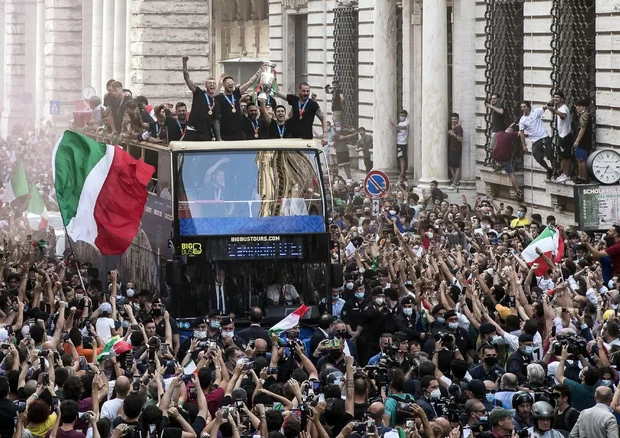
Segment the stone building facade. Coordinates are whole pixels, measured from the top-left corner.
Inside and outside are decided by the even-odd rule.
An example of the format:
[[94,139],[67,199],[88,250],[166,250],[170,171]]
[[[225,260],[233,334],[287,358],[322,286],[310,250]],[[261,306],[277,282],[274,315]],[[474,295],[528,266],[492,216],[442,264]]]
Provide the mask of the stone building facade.
[[[345,86],[347,124],[352,128],[363,126],[374,136],[374,167],[396,173],[395,131],[391,124],[397,121],[399,107],[410,113],[409,163],[411,180],[425,184],[434,179],[447,183],[447,134],[450,112],[459,112],[464,131],[462,174],[463,185],[514,203],[507,175],[493,171],[488,158],[489,116],[484,104],[498,88],[505,94],[514,120],[518,117],[518,100],[527,99],[536,107],[548,101],[552,89],[563,89],[570,107],[582,96],[592,99],[596,116],[596,141],[599,147],[620,148],[617,89],[620,0],[188,0],[181,2],[155,0],[0,0],[0,58],[2,116],[0,134],[4,137],[14,124],[53,119],[57,126],[66,126],[85,86],[92,86],[100,96],[108,78],[118,79],[136,95],[143,94],[156,103],[190,99],[180,71],[182,55],[190,56],[190,73],[197,82],[227,72],[242,84],[266,59],[275,62],[281,90],[293,93],[301,81],[309,83],[327,117],[331,120],[331,95],[323,89],[336,78]],[[516,174],[524,185],[525,203],[541,214],[552,212],[565,220],[572,220],[572,185],[545,181],[545,174],[528,152]],[[50,100],[60,103],[60,115],[50,116]],[[549,112],[545,117],[550,135],[554,134]]]

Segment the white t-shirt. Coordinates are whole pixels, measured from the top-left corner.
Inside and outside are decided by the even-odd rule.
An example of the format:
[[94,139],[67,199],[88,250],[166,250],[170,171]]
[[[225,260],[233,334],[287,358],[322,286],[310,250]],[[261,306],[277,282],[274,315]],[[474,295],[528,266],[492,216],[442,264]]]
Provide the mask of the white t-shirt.
[[571,117],[570,112],[567,106],[564,104],[556,111],[561,113],[566,114],[566,117],[562,120],[560,116],[556,114],[556,120],[559,138],[563,138],[571,133]]
[[542,120],[542,116],[544,112],[542,108],[537,109],[531,110],[528,116],[524,115],[523,114],[519,122],[519,130],[525,132],[529,136],[532,143],[534,143],[539,140],[549,136],[545,128]]
[[105,344],[112,338],[111,331],[114,327],[114,320],[110,318],[105,317],[101,317],[97,319],[95,326],[96,332],[99,337]]
[[398,123],[397,127],[404,127],[407,129],[399,129],[397,132],[397,145],[407,145],[408,143],[409,126],[409,122],[406,118],[404,121]]

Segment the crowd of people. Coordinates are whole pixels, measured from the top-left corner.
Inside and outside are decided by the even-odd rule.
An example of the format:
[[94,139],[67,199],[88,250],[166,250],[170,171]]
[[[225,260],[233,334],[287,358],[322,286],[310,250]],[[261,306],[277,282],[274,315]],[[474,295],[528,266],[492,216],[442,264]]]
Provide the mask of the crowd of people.
[[[494,438],[511,437],[617,437],[620,414],[620,329],[618,276],[620,272],[620,226],[613,225],[604,236],[590,236],[529,211],[525,205],[504,205],[484,196],[451,204],[434,181],[427,192],[406,185],[408,114],[401,111],[397,129],[400,185],[381,200],[381,212],[375,216],[360,182],[353,182],[343,144],[356,141],[367,168],[371,168],[372,137],[363,130],[343,132],[340,120],[334,120],[333,132],[304,83],[295,95],[278,94],[291,108],[267,101],[251,102],[243,96],[259,75],[236,87],[233,78],[208,79],[202,89],[189,78],[188,59],[183,57],[183,74],[193,97],[190,114],[185,104],[151,106],[143,95],[135,98],[116,81],[109,81],[106,98],[91,97],[93,120],[88,128],[129,140],[154,142],[267,138],[314,138],[313,121],[318,116],[324,131],[317,136],[336,149],[337,166],[329,166],[333,173],[331,231],[334,262],[342,264],[342,278],[336,278],[311,336],[303,337],[299,325],[274,334],[264,325],[262,308],[249,309],[249,328],[237,328],[235,318],[215,306],[193,320],[187,337],[156,292],[141,288],[140,279],[121,279],[117,271],[102,273],[84,260],[80,265],[70,252],[56,256],[52,246],[38,249],[27,236],[29,224],[15,219],[16,205],[3,206],[3,217],[9,217],[0,264],[0,438],[94,438],[321,437]],[[29,179],[54,202],[49,157],[52,142],[43,132],[13,139],[0,153],[3,163],[16,163],[14,153],[26,163]],[[453,183],[458,186],[462,132],[457,113],[451,116],[449,165]],[[534,140],[535,158],[543,161],[547,140],[533,138],[540,110],[519,128]],[[547,253],[541,239],[556,236],[555,250]],[[2,176],[6,188],[12,171],[7,167]],[[528,250],[539,257],[533,262],[524,256]],[[504,141],[499,130],[493,141]]]

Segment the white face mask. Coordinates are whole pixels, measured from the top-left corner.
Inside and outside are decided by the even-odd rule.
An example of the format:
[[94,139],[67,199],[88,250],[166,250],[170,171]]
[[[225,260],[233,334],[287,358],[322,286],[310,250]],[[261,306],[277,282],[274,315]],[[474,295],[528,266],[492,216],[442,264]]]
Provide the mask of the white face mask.
[[375,301],[375,303],[379,306],[383,305],[384,301],[384,298],[376,298]]
[[232,331],[221,331],[222,337],[228,338],[232,338],[234,335],[234,330],[230,330]]
[[449,322],[448,325],[449,328],[453,330],[457,329],[458,327],[458,322]]
[[403,116],[399,116],[399,121],[403,122],[405,119],[405,117]]
[[206,338],[207,337],[207,333],[206,331],[194,330],[193,336],[195,339],[202,340]]
[[132,288],[128,288],[126,292],[126,294],[128,298],[132,298],[134,296],[135,292]]
[[396,213],[396,211],[394,210],[389,210],[389,214],[391,215],[395,215]]
[[440,398],[441,396],[441,392],[439,388],[437,388],[430,392],[430,396],[429,394],[431,400],[436,400]]
[[413,313],[413,308],[403,308],[403,314],[407,316],[411,316]]
[[354,283],[352,282],[347,282],[345,286],[346,286],[346,289],[351,290],[353,289],[354,285]]

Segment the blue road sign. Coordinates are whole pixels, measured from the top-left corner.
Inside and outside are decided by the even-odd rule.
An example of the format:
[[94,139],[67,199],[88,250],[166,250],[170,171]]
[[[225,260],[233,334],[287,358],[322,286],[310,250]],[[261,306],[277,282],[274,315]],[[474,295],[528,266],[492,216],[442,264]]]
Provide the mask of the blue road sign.
[[367,174],[364,183],[365,190],[368,195],[373,198],[379,198],[385,195],[389,191],[390,185],[389,179],[387,175],[382,172],[377,170],[373,170]]
[[60,115],[60,101],[58,100],[50,100],[49,103],[50,107],[49,112],[50,110],[50,115]]

